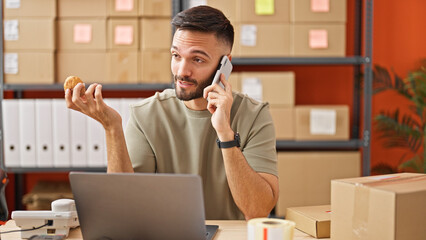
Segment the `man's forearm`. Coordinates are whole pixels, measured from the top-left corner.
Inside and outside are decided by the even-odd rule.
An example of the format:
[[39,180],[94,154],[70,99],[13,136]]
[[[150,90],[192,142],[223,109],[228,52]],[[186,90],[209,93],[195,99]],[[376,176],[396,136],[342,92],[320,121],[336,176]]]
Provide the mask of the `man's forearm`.
[[127,148],[124,136],[124,133],[121,126],[116,127],[112,129],[105,129],[106,134],[107,156],[107,173],[130,172],[130,173],[134,172],[130,159]]
[[222,149],[222,153],[224,158],[225,169],[228,182],[234,201],[245,216],[247,220],[256,217],[266,217],[275,205],[277,200],[277,197],[272,185],[264,178],[250,167],[240,149],[235,147],[234,148]]

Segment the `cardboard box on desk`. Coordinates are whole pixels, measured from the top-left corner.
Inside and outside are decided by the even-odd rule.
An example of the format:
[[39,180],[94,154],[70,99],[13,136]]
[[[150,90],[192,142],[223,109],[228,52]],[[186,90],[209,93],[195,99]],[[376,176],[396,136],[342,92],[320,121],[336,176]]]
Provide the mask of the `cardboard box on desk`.
[[141,83],[172,83],[172,74],[170,68],[171,55],[169,50],[144,50],[140,52],[140,57],[141,61],[139,63],[139,79]]
[[138,9],[139,1],[140,0],[109,0],[108,7],[108,12],[109,16],[120,17],[137,17],[138,15],[139,7]]
[[289,8],[289,0],[271,1],[244,0],[243,0],[237,0],[236,11],[237,22],[242,23],[254,23],[252,22],[261,23],[288,23],[290,18],[289,17],[290,13]]
[[139,48],[139,22],[137,18],[111,18],[107,20],[108,24],[107,37],[108,49],[113,51],[120,50],[133,51],[137,52]]
[[291,207],[310,206],[330,204],[331,187],[330,180],[348,177],[359,177],[361,170],[361,154],[357,151],[336,151],[314,152],[278,152],[277,166],[279,177],[279,198],[276,207],[276,214],[283,217],[287,208]]
[[58,18],[65,18],[88,17],[101,17],[105,18],[108,17],[108,6],[109,8],[108,2],[111,0],[89,0],[91,1],[85,0],[58,0]]
[[7,19],[7,17],[56,17],[57,13],[57,0],[28,0],[10,1],[4,0],[3,3],[4,15]]
[[6,50],[4,54],[4,76],[6,84],[53,84],[55,77],[55,56],[53,51],[49,52],[45,51],[41,52],[25,51],[10,51]]
[[16,18],[10,17],[12,18],[5,18],[3,23],[4,25],[4,48],[7,50],[20,50],[43,51],[51,51],[55,50],[56,46],[55,42],[56,32],[56,22],[54,18],[22,18],[20,17]]
[[294,107],[282,107],[270,106],[270,112],[274,123],[276,135],[276,139],[279,140],[294,140],[295,136],[294,112]]
[[92,51],[105,51],[107,48],[107,23],[106,18],[102,19],[90,19],[62,19],[58,20],[58,50],[61,51],[89,50]]
[[172,1],[168,0],[139,0],[139,16],[146,17],[171,17],[172,9]]
[[141,32],[140,30],[141,48],[143,50],[170,50],[172,38],[170,19],[168,18],[144,18],[140,20]]
[[290,0],[290,16],[291,22],[346,22],[346,15],[347,11],[346,7],[347,1],[337,0]]
[[296,228],[316,238],[326,238],[330,237],[331,205],[320,205],[318,206],[295,207],[287,208],[286,215],[286,220],[290,220],[296,223]]
[[309,140],[349,140],[350,136],[349,123],[349,107],[344,105],[320,105],[316,106],[312,105],[308,105],[304,106],[300,105],[295,107],[295,111],[296,133],[295,138],[300,141]]
[[242,92],[247,94],[253,98],[259,101],[264,102],[268,102],[272,106],[278,106],[285,107],[294,106],[295,98],[295,76],[294,72],[241,72],[241,84]]
[[296,23],[291,25],[291,55],[299,57],[342,57],[346,55],[346,27],[344,23],[329,23],[325,24],[311,23],[307,24],[303,23]]
[[384,240],[421,240],[426,239],[426,230],[425,226],[426,218],[426,174],[404,173],[394,174],[346,179],[332,180],[331,203],[332,212],[331,221],[331,236],[333,240],[377,239]]
[[290,24],[264,23],[242,24],[239,23],[234,25],[235,37],[233,53],[235,57],[275,57],[290,56]]

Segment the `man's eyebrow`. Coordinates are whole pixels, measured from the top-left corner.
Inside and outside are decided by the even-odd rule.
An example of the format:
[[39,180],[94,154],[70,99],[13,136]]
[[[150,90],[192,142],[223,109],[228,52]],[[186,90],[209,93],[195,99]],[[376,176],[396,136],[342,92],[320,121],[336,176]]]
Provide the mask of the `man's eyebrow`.
[[[193,54],[200,54],[210,59],[211,59],[210,55],[208,55],[205,51],[199,50],[194,50],[190,52]],[[179,51],[178,47],[173,45],[172,45],[171,49],[174,50],[175,50]]]

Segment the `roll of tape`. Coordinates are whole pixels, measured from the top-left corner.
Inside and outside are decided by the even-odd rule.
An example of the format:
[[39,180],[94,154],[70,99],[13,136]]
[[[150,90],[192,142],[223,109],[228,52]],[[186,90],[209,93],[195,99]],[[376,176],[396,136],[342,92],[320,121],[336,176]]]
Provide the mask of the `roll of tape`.
[[292,240],[294,232],[295,224],[294,222],[288,220],[269,218],[256,218],[248,221],[247,225],[248,235],[248,240]]

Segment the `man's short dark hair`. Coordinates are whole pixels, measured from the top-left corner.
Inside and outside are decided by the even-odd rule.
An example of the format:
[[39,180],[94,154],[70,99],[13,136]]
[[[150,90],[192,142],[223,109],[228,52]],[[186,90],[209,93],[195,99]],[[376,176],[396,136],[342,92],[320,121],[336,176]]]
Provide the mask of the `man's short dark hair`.
[[173,26],[175,26],[177,30],[187,30],[203,32],[210,33],[214,33],[218,40],[222,40],[232,48],[234,40],[234,29],[230,22],[226,17],[220,10],[207,6],[201,5],[203,6],[199,6],[187,9],[179,13],[173,18],[172,22]]

